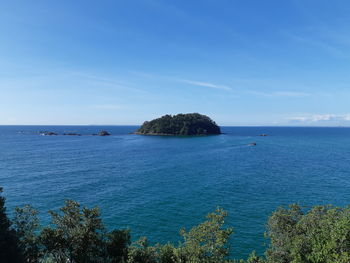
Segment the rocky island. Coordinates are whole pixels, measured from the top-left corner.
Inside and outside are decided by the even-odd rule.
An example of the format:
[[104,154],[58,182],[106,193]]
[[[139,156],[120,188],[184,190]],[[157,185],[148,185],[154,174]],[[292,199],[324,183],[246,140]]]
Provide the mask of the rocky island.
[[110,133],[104,130],[101,131],[96,135],[101,136],[109,136],[110,134]]
[[212,135],[221,134],[220,127],[211,119],[207,116],[196,113],[190,113],[188,114],[166,115],[159,118],[149,121],[144,122],[142,126],[134,134],[149,135]]
[[91,134],[94,136],[108,136],[112,135],[108,132],[104,130],[100,131],[100,132],[96,134]]

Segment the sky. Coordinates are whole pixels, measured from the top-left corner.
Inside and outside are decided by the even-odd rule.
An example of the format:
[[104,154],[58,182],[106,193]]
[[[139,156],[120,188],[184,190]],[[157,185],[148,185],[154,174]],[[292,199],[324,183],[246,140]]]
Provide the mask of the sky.
[[167,114],[199,112],[207,115],[221,125],[350,126],[350,2],[346,0],[263,0],[136,0],[132,1],[122,0],[51,0],[22,1],[16,0],[0,0],[0,125],[90,125],[139,125],[145,121]]

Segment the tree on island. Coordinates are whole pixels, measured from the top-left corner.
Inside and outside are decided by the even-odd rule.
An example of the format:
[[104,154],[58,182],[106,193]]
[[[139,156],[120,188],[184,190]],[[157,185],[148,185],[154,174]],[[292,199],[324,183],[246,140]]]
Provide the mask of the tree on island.
[[155,135],[212,135],[221,133],[220,127],[212,120],[207,116],[197,113],[190,113],[188,114],[166,115],[159,118],[153,120],[144,122],[142,126],[136,131],[136,134]]

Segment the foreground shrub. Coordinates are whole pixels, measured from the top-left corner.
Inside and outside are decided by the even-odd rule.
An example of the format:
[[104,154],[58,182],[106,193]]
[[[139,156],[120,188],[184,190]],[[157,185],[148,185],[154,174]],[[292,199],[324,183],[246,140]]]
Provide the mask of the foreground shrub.
[[267,235],[271,239],[270,247],[267,251],[266,255],[269,262],[283,263],[287,262],[294,263],[300,262],[311,263],[346,263],[350,262],[350,211],[349,207],[343,208],[328,206],[317,206],[313,208],[308,212],[304,212],[299,205],[292,205],[288,208],[280,208],[269,217]]
[[11,227],[11,223],[8,217],[7,218],[5,203],[5,199],[2,195],[2,189],[0,186],[0,263],[17,263],[24,262],[24,256],[20,248],[18,239],[17,234]]
[[81,208],[79,203],[74,201],[66,201],[65,206],[60,209],[61,213],[50,211],[52,218],[51,226],[46,227],[41,231],[40,240],[44,247],[44,252],[54,258],[58,262],[66,262],[66,261],[79,263],[90,262],[102,262],[104,257],[105,244],[104,240],[105,236],[105,230],[100,217],[100,213],[98,208],[94,208],[90,209],[86,208]]
[[271,215],[268,221],[266,236],[270,242],[264,257],[259,256],[254,252],[245,260],[235,260],[229,259],[229,250],[228,241],[233,230],[224,227],[226,212],[220,208],[209,214],[204,222],[187,231],[181,230],[182,241],[175,246],[171,243],[150,245],[146,238],[141,238],[132,244],[129,230],[118,229],[108,232],[103,224],[98,208],[91,208],[81,207],[79,203],[71,200],[66,201],[64,206],[57,212],[50,211],[52,219],[51,224],[43,228],[39,224],[36,211],[30,206],[16,208],[12,222],[7,218],[4,198],[0,195],[0,263],[7,263],[136,263],[302,263],[350,263],[350,207],[316,206],[308,211],[297,205],[292,205],[287,208],[280,208]]
[[226,229],[223,228],[225,217],[227,216],[227,212],[219,208],[215,212],[207,215],[207,220],[199,225],[194,227],[187,233],[184,229],[180,232],[184,239],[184,243],[180,247],[181,250],[186,262],[191,262],[195,263],[204,262],[212,263],[219,262],[224,262],[229,254],[229,247],[227,246],[229,238],[233,231],[231,227]]

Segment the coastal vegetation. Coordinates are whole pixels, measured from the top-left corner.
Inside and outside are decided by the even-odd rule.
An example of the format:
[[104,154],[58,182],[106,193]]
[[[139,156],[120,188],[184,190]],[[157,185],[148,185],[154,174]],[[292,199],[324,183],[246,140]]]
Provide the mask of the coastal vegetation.
[[102,221],[99,209],[82,207],[78,202],[69,199],[59,211],[50,211],[51,218],[51,224],[44,227],[40,226],[36,210],[28,205],[16,208],[12,220],[7,217],[4,197],[0,195],[0,262],[5,263],[43,262],[48,263],[148,263],[271,263],[350,263],[350,207],[316,206],[308,210],[296,205],[278,208],[268,219],[266,235],[270,244],[263,256],[259,256],[253,251],[247,259],[236,260],[231,258],[228,242],[234,229],[225,226],[225,218],[227,214],[223,209],[219,208],[207,215],[206,220],[188,231],[183,228],[180,232],[183,240],[176,245],[170,243],[151,245],[145,237],[132,243],[130,230],[124,229],[107,230]]
[[221,133],[220,128],[216,123],[207,116],[197,113],[190,113],[188,114],[166,115],[159,118],[149,121],[144,122],[142,126],[135,132],[136,134],[153,135],[212,135]]

